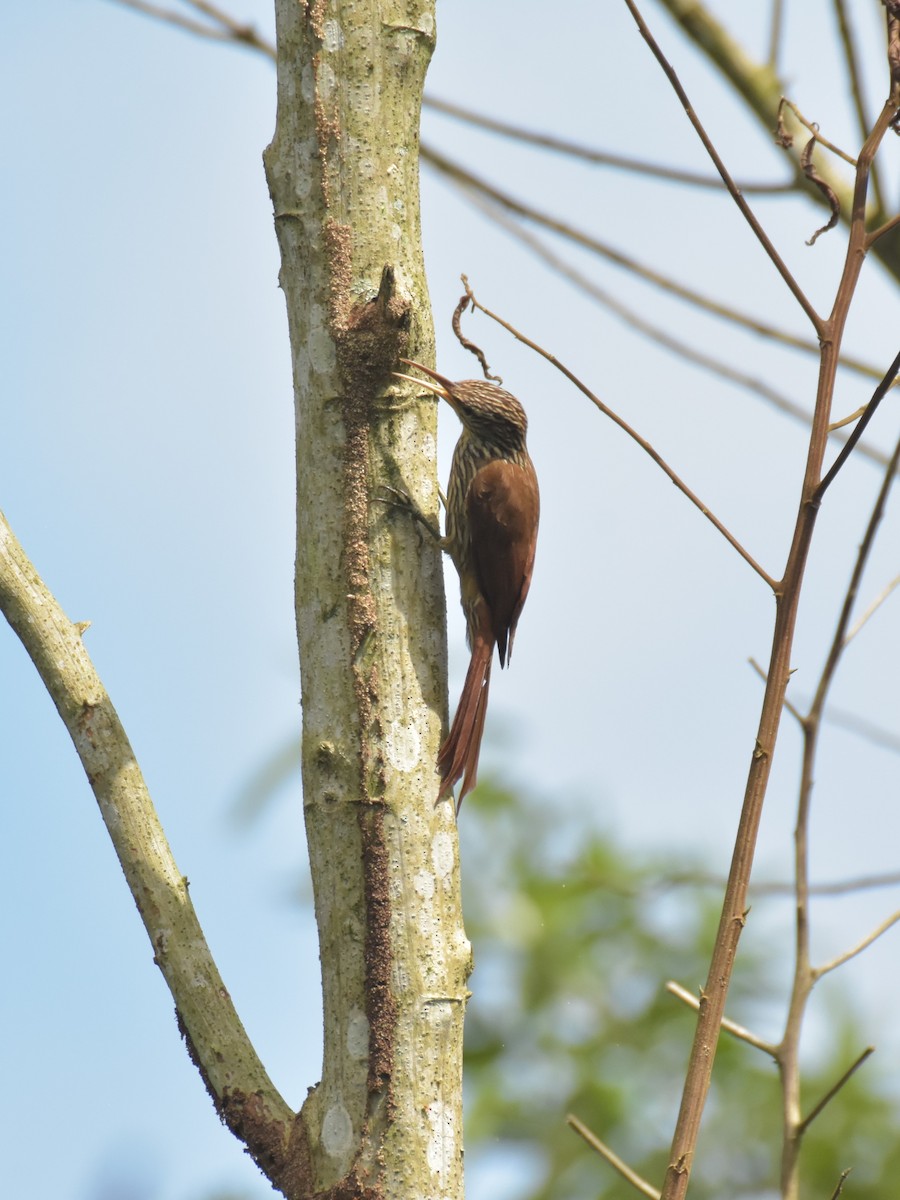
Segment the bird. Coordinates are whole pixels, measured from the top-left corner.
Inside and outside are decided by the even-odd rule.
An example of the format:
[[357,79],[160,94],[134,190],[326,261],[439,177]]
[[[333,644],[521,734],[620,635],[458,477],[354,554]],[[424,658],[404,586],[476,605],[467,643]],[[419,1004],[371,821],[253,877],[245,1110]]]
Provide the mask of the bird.
[[447,401],[460,420],[463,428],[453,455],[447,490],[445,532],[439,543],[453,561],[460,579],[461,603],[465,617],[471,658],[451,730],[438,752],[437,765],[441,780],[438,802],[450,795],[461,778],[457,814],[465,796],[474,789],[487,706],[493,651],[496,647],[502,669],[510,660],[517,626],[532,580],[540,511],[539,488],[535,469],[526,447],[527,417],[519,400],[500,386],[480,379],[454,382],[415,361],[400,358],[401,362],[426,374],[426,380],[394,372],[396,377],[414,382]]

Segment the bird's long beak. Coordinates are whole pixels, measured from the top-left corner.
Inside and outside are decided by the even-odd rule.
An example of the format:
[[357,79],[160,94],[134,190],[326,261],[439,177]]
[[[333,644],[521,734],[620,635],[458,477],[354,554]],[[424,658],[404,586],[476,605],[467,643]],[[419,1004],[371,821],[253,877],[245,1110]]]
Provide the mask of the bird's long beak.
[[409,375],[396,372],[392,372],[394,377],[412,382],[430,391],[434,394],[452,403],[449,389],[451,381],[419,363],[401,358],[399,361],[423,372],[431,378],[425,380]]

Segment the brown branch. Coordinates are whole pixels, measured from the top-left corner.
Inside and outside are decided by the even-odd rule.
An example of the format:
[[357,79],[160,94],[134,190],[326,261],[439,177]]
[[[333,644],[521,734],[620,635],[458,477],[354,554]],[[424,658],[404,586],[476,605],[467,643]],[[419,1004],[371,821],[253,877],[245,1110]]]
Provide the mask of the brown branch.
[[641,34],[668,79],[686,114],[734,201],[781,277],[808,318],[817,334],[821,336],[824,329],[824,322],[802,290],[735,183],[698,117],[677,74],[663,53],[644,20],[634,0],[624,0],[634,19]]
[[880,226],[874,229],[868,236],[866,240],[866,250],[871,249],[881,238],[897,229],[900,224],[900,214],[898,214],[887,220]]
[[855,624],[846,634],[844,640],[844,646],[848,645],[859,633],[879,609],[900,585],[900,574],[886,585],[860,617]]
[[[836,156],[851,166],[855,168],[858,161],[822,135],[819,126],[805,117],[796,104],[783,95],[779,105],[777,121],[777,126],[781,135],[779,139],[784,146],[792,145],[793,140],[790,136],[785,134],[784,130],[782,113],[784,108],[789,109],[800,124],[806,128],[813,136],[813,140],[832,152]],[[800,165],[809,179],[803,163],[803,158],[801,153]],[[809,151],[808,144],[804,153]],[[862,130],[865,137],[866,130]]]
[[[891,730],[887,730],[856,714],[829,704],[823,711],[823,719],[883,748],[900,753],[900,735]],[[900,583],[899,576],[884,592],[857,623],[859,628],[869,618]],[[785,698],[784,707],[796,720],[805,733],[808,718],[801,710],[800,704],[794,704]],[[766,673],[758,662],[752,657],[748,661],[763,681],[766,681]],[[846,637],[844,643],[845,647],[858,630],[857,626]]]
[[[802,728],[806,720],[798,707],[785,697],[783,704],[786,711],[795,718]],[[747,660],[764,684],[767,680],[767,675],[761,664],[752,656]]]
[[[770,131],[776,124],[778,106],[785,89],[774,70],[752,59],[712,14],[702,0],[659,0],[695,46],[725,78],[737,94],[741,96],[764,130]],[[900,240],[892,239],[886,243],[881,241],[874,249],[877,256],[895,278],[900,279]],[[852,196],[849,187],[836,175],[828,177],[841,200],[844,224],[849,224]],[[816,203],[822,203],[822,196],[801,176],[803,186]],[[875,225],[885,220],[885,212],[877,207],[872,215]]]
[[[765,382],[704,351],[698,350],[651,321],[597,284],[554,252],[545,241],[510,216],[505,209],[473,191],[465,189],[463,193],[467,201],[570,283],[617,317],[633,332],[638,332],[675,355],[747,391],[754,393],[780,411],[809,427],[811,420],[810,412]],[[888,455],[868,443],[860,441],[857,448],[857,454],[881,466],[887,466]],[[849,435],[841,434],[836,440],[843,444]],[[866,366],[865,371],[878,375],[876,368]],[[864,405],[853,419],[866,410]],[[838,423],[830,426],[830,432],[838,427]],[[841,366],[849,365],[842,357]]]
[[[720,1026],[747,907],[747,896],[756,843],[791,669],[791,656],[802,587],[819,508],[812,502],[820,484],[840,348],[851,303],[865,257],[865,207],[870,164],[897,110],[895,90],[860,153],[856,174],[847,250],[831,316],[820,324],[821,356],[816,400],[800,502],[783,577],[776,589],[776,613],[764,696],[721,915],[701,1004],[663,1189],[664,1200],[684,1200],[711,1078]],[[798,1056],[799,1022],[811,985],[808,967],[806,816],[808,809],[809,759],[806,753],[795,849],[797,885],[797,964],[785,1036],[778,1050],[783,1090],[783,1122],[782,1189],[784,1197],[796,1196],[796,1156],[799,1149],[799,1089]]]
[[620,1158],[585,1125],[576,1117],[572,1114],[568,1114],[566,1118],[567,1123],[574,1131],[630,1184],[649,1200],[659,1200],[661,1193],[631,1168]]
[[875,1051],[875,1046],[868,1046],[813,1108],[800,1124],[800,1134],[805,1133],[811,1124],[827,1105],[847,1083],[855,1073]]
[[[878,888],[900,886],[900,872],[888,872],[879,874],[809,885],[809,894],[827,898],[840,896]],[[769,882],[771,883],[753,883],[754,898],[773,893],[794,894],[794,883]]]
[[206,39],[237,44],[260,52],[275,61],[275,46],[259,35],[253,26],[241,23],[218,7],[198,0],[184,0],[195,10],[209,17],[215,24],[207,24],[193,19],[175,10],[165,8],[148,0],[111,0],[119,5]]
[[[424,142],[421,146],[422,160],[461,187],[480,194],[507,210],[547,229],[703,311],[742,327],[767,339],[806,353],[819,355],[819,341],[786,332],[778,326],[767,323],[741,310],[711,299],[646,265],[586,232],[546,213],[498,188]],[[840,366],[871,378],[881,378],[881,372],[876,368],[850,356],[842,356]]]
[[[891,388],[900,371],[900,351],[898,353],[873,395],[863,413],[836,459],[817,489],[811,501],[815,505],[820,504],[825,492],[830,485],[853,451],[866,427],[871,420],[884,397]],[[896,467],[896,454],[892,459]]]
[[[554,135],[543,134],[480,113],[448,101],[426,96],[423,102],[424,107],[475,127],[499,134],[504,137],[597,165],[608,166],[627,172],[644,175],[663,181],[718,190],[725,189],[720,177],[699,173],[598,150]],[[795,191],[796,179],[780,183],[766,183],[740,182],[739,187],[743,193],[769,195]]]
[[725,539],[770,587],[775,587],[775,581],[756,561],[727,528],[681,479],[649,442],[644,438],[613,410],[596,396],[576,375],[551,353],[524,335],[508,322],[478,302],[468,285],[467,277],[461,276],[473,307],[477,308],[512,334],[516,339],[536,352],[570,380],[596,407],[644,450],[647,455],[659,466],[671,481],[707,518]]
[[[866,112],[866,106],[862,89],[862,74],[856,42],[846,8],[845,0],[832,0],[837,21],[840,40],[843,50],[859,135],[864,140],[872,122]],[[872,187],[876,205],[879,210],[883,209],[882,193],[879,174],[873,166],[872,179]]]

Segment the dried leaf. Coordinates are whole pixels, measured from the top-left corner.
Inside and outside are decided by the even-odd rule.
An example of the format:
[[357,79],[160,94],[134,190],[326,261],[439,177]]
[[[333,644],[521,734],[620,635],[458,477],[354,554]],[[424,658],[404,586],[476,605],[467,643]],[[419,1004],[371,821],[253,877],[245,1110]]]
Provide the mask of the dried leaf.
[[812,156],[816,141],[815,133],[803,150],[800,161],[801,168],[808,179],[815,185],[828,201],[831,208],[831,216],[828,222],[817,230],[805,244],[812,246],[821,234],[835,227],[840,217],[840,202],[835,192],[818,173],[812,161]]

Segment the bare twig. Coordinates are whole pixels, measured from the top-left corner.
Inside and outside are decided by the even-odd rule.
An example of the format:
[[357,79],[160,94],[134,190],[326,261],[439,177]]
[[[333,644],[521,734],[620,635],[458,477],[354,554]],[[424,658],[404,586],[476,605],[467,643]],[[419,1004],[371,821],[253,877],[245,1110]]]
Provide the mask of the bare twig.
[[819,485],[810,502],[815,505],[820,504],[825,492],[849,457],[884,397],[891,388],[900,371],[900,352],[899,352],[873,394],[866,408],[832,466]]
[[847,631],[861,580],[881,522],[900,459],[900,439],[898,439],[886,471],[863,537],[859,547],[831,645],[807,719],[808,723],[815,723],[823,710],[826,698],[841,656],[849,640]]
[[[745,390],[753,393],[793,419],[809,426],[811,419],[809,411],[765,382],[704,351],[696,349],[673,335],[664,327],[646,319],[640,312],[622,302],[554,252],[546,242],[515,219],[502,207],[478,193],[467,189],[464,193],[469,202],[558,274],[625,323],[629,330],[640,333],[677,356]],[[859,442],[857,453],[882,466],[887,464],[888,456],[868,443]],[[844,443],[848,435],[842,434],[838,440]],[[875,368],[867,368],[876,374]]]
[[[839,35],[844,54],[844,60],[849,80],[859,135],[861,139],[865,138],[871,123],[866,111],[866,106],[862,89],[862,76],[856,42],[846,8],[845,0],[832,0],[838,26]],[[873,165],[872,180],[873,194],[879,211],[883,207],[882,192],[877,165]]]
[[828,432],[831,433],[836,431],[853,423],[861,417],[865,411],[867,405],[862,405],[855,411],[846,417],[831,422],[828,427]]
[[575,374],[548,351],[531,340],[497,314],[488,309],[477,300],[469,287],[466,277],[461,276],[473,306],[498,323],[517,339],[543,357],[570,380],[596,407],[642,448],[647,455],[659,466],[672,482],[707,518],[726,540],[768,585],[774,588],[776,582],[756,561],[736,538],[681,479],[649,442],[592,392]]
[[[699,173],[598,150],[552,135],[539,133],[472,110],[448,101],[426,96],[423,102],[424,107],[501,136],[597,165],[608,166],[627,172],[644,175],[663,181],[723,191],[724,186],[720,177]],[[740,182],[739,187],[743,193],[770,195],[796,190],[796,181],[792,179],[781,183],[766,183]]]
[[[785,696],[783,703],[785,708],[798,722],[803,727],[805,723],[805,718],[798,708]],[[752,655],[747,661],[765,684],[767,680],[767,674],[761,665]]]
[[847,1083],[853,1075],[875,1051],[875,1046],[870,1046],[865,1049],[837,1081],[819,1101],[802,1121],[799,1128],[801,1134],[805,1133],[811,1124],[833,1098]]
[[[823,719],[832,724],[845,729],[864,739],[889,750],[900,753],[900,734],[882,727],[856,714],[829,704],[823,711]],[[900,583],[899,576],[882,594],[846,637],[845,646],[887,597]],[[799,704],[794,704],[785,698],[784,707],[797,721],[801,728],[805,731],[809,718],[804,715]],[[759,676],[765,683],[766,673],[757,661],[752,657],[747,660]]]
[[[464,189],[480,194],[511,212],[547,229],[703,311],[730,322],[777,343],[814,355],[819,353],[819,341],[793,334],[733,307],[712,299],[657,271],[579,228],[550,215],[488,182],[424,142],[421,147],[421,155],[424,162]],[[875,367],[851,356],[841,356],[840,366],[870,378],[880,379],[882,372]]]
[[573,1114],[568,1114],[566,1118],[567,1123],[574,1131],[630,1184],[638,1191],[649,1200],[659,1200],[661,1193],[630,1167]]
[[767,63],[770,70],[777,73],[778,69],[778,61],[781,43],[783,24],[783,5],[782,0],[772,0],[772,12],[770,24],[769,49]]
[[[773,1058],[777,1058],[777,1047],[754,1034],[743,1026],[723,1016],[721,1028],[736,1038],[760,1050]],[[696,1011],[700,1009],[700,999],[674,981],[667,981],[666,990]]]
[[868,236],[866,240],[866,250],[870,249],[881,239],[888,234],[900,227],[900,214],[898,214],[887,220],[880,226],[875,228]]
[[[794,102],[783,96],[780,101],[778,113],[778,124],[780,129],[782,125],[782,110],[787,107],[793,114],[799,123],[807,129],[813,136],[813,143],[817,142],[855,169],[857,163],[856,159],[841,149],[822,135],[818,125],[806,118]],[[801,166],[808,178],[811,178],[806,171],[801,154]],[[806,153],[810,151],[810,142],[803,152]],[[863,130],[864,137],[867,130]]]
[[667,77],[685,112],[734,201],[781,277],[808,318],[817,334],[821,336],[824,330],[824,322],[802,290],[735,183],[698,117],[677,74],[663,53],[644,20],[634,0],[624,0],[637,24],[640,32]]
[[857,714],[830,704],[824,709],[823,718],[826,722],[842,728],[873,744],[895,753],[900,753],[900,733],[883,727]]
[[853,1168],[845,1168],[841,1173],[830,1200],[838,1200],[842,1193],[846,1181]]
[[[888,872],[879,874],[809,885],[809,894],[824,898],[842,896],[867,890],[900,886],[900,872]],[[762,882],[753,884],[754,899],[771,893],[794,894],[794,883]]]
[[145,0],[113,0],[114,3],[206,39],[237,44],[260,52],[275,61],[275,46],[258,34],[253,26],[241,23],[216,6],[204,3],[199,0],[185,0],[191,7],[209,17],[215,24],[209,24],[195,20],[179,12]]
[[826,963],[814,969],[813,974],[815,981],[845,964],[860,954],[897,923],[900,919],[900,909],[882,922],[857,945]]
[[900,574],[888,583],[860,617],[855,624],[845,635],[844,642],[845,647],[862,629],[884,602],[890,597],[900,584]]
[[[815,322],[821,345],[819,379],[800,503],[783,576],[776,590],[776,613],[765,690],[720,919],[698,1017],[662,1194],[665,1200],[683,1200],[688,1187],[703,1112],[710,1085],[717,1041],[738,945],[745,918],[750,876],[791,667],[791,655],[802,586],[819,508],[812,501],[820,485],[838,359],[849,310],[865,257],[865,212],[869,170],[876,151],[896,114],[898,91],[895,85],[859,156],[850,215],[850,228],[843,270],[830,317]],[[807,892],[805,818],[799,812],[795,853],[797,864],[797,968],[785,1036],[778,1052],[783,1088],[784,1149],[782,1159],[782,1190],[788,1200],[796,1196],[796,1155],[799,1148],[799,1081],[797,1051],[800,1018],[811,985],[808,968],[806,914]],[[625,0],[633,12],[634,0]],[[805,756],[804,771],[810,766]]]

